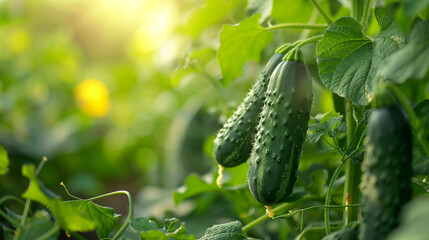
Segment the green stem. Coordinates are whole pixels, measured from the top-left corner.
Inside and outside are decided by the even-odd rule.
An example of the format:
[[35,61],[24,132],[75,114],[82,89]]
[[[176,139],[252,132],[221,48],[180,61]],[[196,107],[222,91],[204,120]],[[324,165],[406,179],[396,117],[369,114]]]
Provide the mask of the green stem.
[[[325,228],[323,227],[311,227],[313,228],[308,228],[303,231],[300,235],[295,238],[295,240],[300,240],[304,239],[304,238],[308,233],[315,232],[323,232]],[[337,227],[332,227],[336,230],[340,229],[342,227],[335,226]]]
[[290,45],[295,47],[289,51],[285,56],[283,59],[284,60],[291,61],[300,59],[299,58],[299,49],[303,46],[310,43],[315,42],[316,42],[322,38],[322,35],[318,35],[313,37],[301,40],[299,40]]
[[[318,10],[317,9],[313,9],[312,15],[311,16],[308,22],[310,24],[314,24],[316,21],[319,14]],[[309,29],[304,29],[301,33],[299,37],[299,39],[304,39],[308,37],[310,33],[311,30]]]
[[304,29],[323,30],[325,29],[329,26],[325,24],[316,24],[298,23],[284,23],[282,24],[278,24],[267,27],[267,28],[264,29],[270,31],[272,30],[283,29],[287,28],[290,29]]
[[71,194],[68,190],[66,186],[62,181],[60,184],[62,186],[63,186],[64,189],[69,197],[73,198],[77,200],[85,200],[83,199],[78,197]]
[[[124,194],[128,197],[129,203],[129,212],[127,217],[125,221],[121,227],[112,239],[112,240],[116,240],[117,239],[121,236],[128,226],[129,222],[133,216],[133,203],[132,198],[129,192],[125,191],[117,191],[115,192],[114,192],[98,196],[100,198],[114,195],[119,194]],[[94,200],[99,198],[95,197],[87,200]]]
[[[284,203],[271,210],[273,211],[271,212],[283,212],[289,209],[293,208],[297,205],[303,202],[312,201],[316,201],[321,199],[321,197],[312,195],[307,195],[298,200],[294,202],[292,202]],[[246,225],[242,228],[244,232],[246,232],[257,225],[269,219],[269,217],[266,213]]]
[[44,156],[42,159],[42,161],[40,162],[35,170],[35,175],[37,176],[40,172],[44,165],[48,160],[47,157]]
[[[361,150],[359,147],[363,140],[365,134],[365,130],[364,132],[361,136],[357,145],[357,148],[346,157],[345,158],[346,154],[343,155],[341,161],[340,165],[337,167],[331,179],[326,196],[325,201],[325,206],[330,206],[331,194],[332,194],[333,186],[336,180],[337,179],[341,169],[350,157],[356,152]],[[324,212],[325,224],[326,235],[330,234],[329,213],[329,207],[326,207]],[[342,206],[353,206],[357,204],[350,204],[348,205],[339,205]]]
[[352,17],[359,22],[361,21],[362,14],[363,10],[362,0],[352,0],[351,3],[351,9],[350,14],[351,12],[351,17]]
[[9,217],[4,211],[0,210],[0,216],[1,216],[9,222],[16,228],[18,228],[20,225],[21,224],[17,221]]
[[[341,161],[340,165],[337,167],[332,177],[330,182],[325,200],[325,205],[328,206],[329,206],[331,197],[331,195],[334,183],[338,176],[342,167],[348,161]],[[326,235],[328,235],[330,234],[329,215],[329,208],[325,208],[324,214],[325,224]]]
[[57,232],[60,229],[59,224],[55,224],[53,227],[42,235],[35,239],[38,240],[43,240],[47,239]]
[[337,208],[354,207],[361,207],[361,204],[353,204],[349,205],[321,205],[313,206],[299,210],[301,211],[305,211],[317,208],[323,208],[327,209],[332,208]]
[[25,205],[24,201],[19,198],[16,197],[12,195],[7,195],[0,198],[0,205],[4,202],[8,200],[14,200],[18,202],[23,205]]
[[332,22],[332,21],[328,16],[323,10],[319,4],[318,4],[316,0],[310,0],[310,1],[312,4],[318,11],[324,19],[327,22],[325,23],[331,24]]
[[424,130],[425,130],[423,125],[421,124],[419,119],[416,115],[413,109],[409,103],[406,97],[400,89],[395,85],[390,83],[386,83],[386,87],[390,89],[394,94],[409,116],[410,122],[413,128],[417,133],[417,138],[418,136],[421,145],[427,157],[429,157],[429,147],[423,136]]
[[300,48],[305,45],[310,43],[319,41],[323,36],[324,35],[316,35],[318,36],[313,36],[313,37],[301,40],[296,42],[296,47],[299,48]]
[[[30,199],[26,199],[22,216],[20,223],[20,225],[16,232],[15,237],[14,235],[14,240],[18,240],[20,237],[22,230],[22,228],[25,224],[27,216],[28,218],[28,213],[30,209],[31,204],[31,200]],[[41,162],[38,165],[35,171],[35,176],[38,176],[42,168],[47,161],[48,159],[45,157],[43,157]]]
[[274,219],[278,218],[282,218],[291,217],[297,214],[297,213],[301,213],[312,209],[321,208],[338,208],[355,207],[361,207],[361,204],[353,204],[351,205],[319,205],[311,206],[306,208],[295,210],[289,213],[280,215],[275,217]]
[[366,0],[366,2],[363,15],[361,22],[362,29],[365,29],[368,18],[369,13],[371,8],[371,2],[373,1],[369,0]]
[[[129,192],[125,191],[117,191],[109,193],[108,193],[97,196],[90,198],[86,199],[82,199],[80,200],[87,201],[92,201],[107,197],[120,194],[124,194],[127,196],[129,203],[129,211],[128,215],[126,219],[121,227],[112,239],[112,240],[116,240],[117,239],[121,236],[128,226],[129,222],[133,216],[133,203],[132,198]],[[62,184],[65,189],[66,189],[65,185],[63,184]],[[78,197],[73,197],[76,198]]]
[[298,61],[298,58],[296,58],[296,53],[300,51],[299,50],[297,47],[295,47],[289,51],[285,56],[283,59],[283,60],[292,61]]
[[[297,47],[299,48],[307,44],[318,41],[319,40],[322,38],[322,35],[317,35],[319,36],[314,36],[310,38],[299,40],[298,40],[293,43],[286,43],[282,45],[278,48],[277,48],[276,52],[280,52],[284,49],[286,48]],[[289,53],[291,51],[290,49]]]
[[[346,166],[346,180],[345,182],[343,204],[354,204],[359,202],[360,198],[360,192],[358,187],[360,182],[360,177],[361,173],[360,164],[353,163],[353,161],[349,161]],[[351,102],[348,100],[346,100],[346,113],[347,135],[347,144],[348,148],[346,154],[348,153],[349,149],[353,149],[356,145],[354,138],[355,133],[356,125],[355,121],[353,117],[353,110]],[[351,222],[356,221],[358,216],[358,209],[347,209],[344,213],[344,220],[346,225]]]

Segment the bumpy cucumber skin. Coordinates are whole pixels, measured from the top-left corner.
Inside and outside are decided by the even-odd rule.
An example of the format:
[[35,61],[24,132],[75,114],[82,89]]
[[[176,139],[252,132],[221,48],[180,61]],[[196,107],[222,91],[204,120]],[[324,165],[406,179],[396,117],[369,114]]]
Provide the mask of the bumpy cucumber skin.
[[284,55],[282,54],[275,53],[270,59],[242,103],[235,112],[227,121],[219,132],[214,142],[214,154],[215,158],[219,164],[225,167],[234,167],[243,163],[249,158],[254,138],[254,134],[256,133],[256,127],[259,121],[259,116],[265,97],[265,92],[267,88],[270,76],[277,65],[281,62]]
[[347,227],[342,229],[341,229],[332,233],[329,235],[321,239],[323,240],[357,240],[359,235],[359,234],[358,230]]
[[368,125],[365,156],[361,187],[363,198],[362,214],[364,219],[360,239],[371,240],[380,240],[385,239],[390,232],[398,225],[398,218],[401,208],[410,200],[412,192],[411,183],[412,170],[411,166],[412,162],[412,136],[410,124],[398,106],[389,106],[375,109],[371,114]]
[[267,206],[281,202],[292,193],[295,181],[296,183],[299,160],[308,127],[312,100],[312,85],[311,76],[307,68],[302,62],[294,61],[283,61],[277,67],[271,76],[259,124],[251,157],[248,175],[248,182],[251,193],[256,200]]

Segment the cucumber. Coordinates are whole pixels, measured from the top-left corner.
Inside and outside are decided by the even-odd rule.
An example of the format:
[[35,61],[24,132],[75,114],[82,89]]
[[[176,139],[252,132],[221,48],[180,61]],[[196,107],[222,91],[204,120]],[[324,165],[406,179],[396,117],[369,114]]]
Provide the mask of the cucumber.
[[399,106],[394,103],[394,99],[390,97],[385,92],[379,97],[376,96],[376,107],[371,114],[369,119],[366,140],[366,148],[364,162],[362,166],[363,175],[362,176],[361,189],[363,198],[362,207],[363,224],[360,239],[371,240],[380,240],[385,239],[390,232],[398,225],[398,218],[401,208],[410,200],[412,192],[411,185],[412,167],[412,134],[410,124]]
[[312,85],[311,76],[306,66],[300,61],[283,61],[276,68],[271,76],[264,103],[253,149],[252,150],[250,164],[248,174],[248,182],[251,193],[256,200],[267,206],[281,202],[292,193],[293,188],[297,175],[299,160],[308,127],[312,100]]
[[249,158],[252,147],[252,143],[258,122],[260,113],[264,102],[265,97],[264,95],[268,85],[269,78],[277,65],[281,62],[284,55],[283,54],[275,53],[270,59],[242,103],[231,117],[227,120],[222,129],[220,129],[214,142],[214,155],[217,162],[224,167],[235,167],[245,162]]

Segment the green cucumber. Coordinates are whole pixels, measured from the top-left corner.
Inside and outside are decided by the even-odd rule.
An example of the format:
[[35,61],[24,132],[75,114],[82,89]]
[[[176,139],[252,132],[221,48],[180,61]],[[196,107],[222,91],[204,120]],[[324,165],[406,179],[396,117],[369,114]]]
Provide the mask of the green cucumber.
[[231,117],[227,120],[222,129],[220,129],[214,142],[214,155],[217,162],[224,167],[235,167],[245,162],[249,157],[252,147],[252,143],[258,122],[260,112],[264,102],[265,97],[264,95],[268,85],[270,75],[271,75],[275,68],[282,60],[284,56],[283,54],[275,53],[270,59],[261,73],[253,86],[242,103]]
[[292,193],[293,188],[297,175],[299,160],[308,127],[312,100],[312,85],[311,76],[306,66],[300,61],[283,61],[277,67],[271,76],[259,124],[251,157],[248,175],[248,183],[253,197],[264,205],[269,206],[281,202]]
[[412,134],[410,124],[399,106],[394,104],[394,99],[390,97],[385,92],[378,97],[376,94],[376,108],[372,111],[369,119],[366,140],[366,148],[364,162],[362,166],[363,175],[362,176],[361,189],[363,197],[362,208],[363,223],[361,231],[361,239],[370,240],[380,240],[385,239],[390,232],[398,225],[398,218],[401,208],[410,200],[412,192],[411,185],[412,167]]

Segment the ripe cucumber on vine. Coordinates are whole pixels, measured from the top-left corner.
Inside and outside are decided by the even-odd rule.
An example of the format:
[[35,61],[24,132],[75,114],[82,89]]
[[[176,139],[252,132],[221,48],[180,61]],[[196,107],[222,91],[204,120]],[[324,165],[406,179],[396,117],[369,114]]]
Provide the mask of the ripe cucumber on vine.
[[214,156],[219,165],[219,177],[217,180],[217,185],[221,187],[222,172],[224,167],[234,167],[246,162],[250,154],[256,129],[255,129],[258,122],[260,112],[265,99],[265,93],[268,85],[269,79],[276,66],[282,61],[283,54],[275,53],[268,62],[263,70],[257,78],[255,83],[248,93],[242,104],[238,108],[233,115],[229,118],[221,129],[220,129],[214,142]]
[[[384,239],[395,231],[405,205],[414,198],[411,186],[412,181],[426,187],[427,176],[418,176],[411,171],[415,159],[414,152],[418,152],[420,164],[429,164],[428,124],[424,123],[425,102],[411,94],[416,91],[428,97],[429,63],[420,56],[429,53],[429,35],[428,4],[402,0],[394,1],[359,0],[343,1],[327,1],[309,0],[288,2],[282,5],[277,1],[248,1],[248,17],[234,25],[224,24],[219,35],[220,44],[216,56],[222,76],[218,84],[224,87],[242,75],[247,60],[255,60],[266,67],[258,75],[250,78],[255,82],[246,97],[218,132],[214,142],[213,155],[219,168],[207,190],[221,193],[229,200],[236,203],[237,215],[245,224],[236,233],[244,239],[249,235],[261,236],[261,232],[275,236],[263,222],[268,221],[277,226],[283,237],[299,239]],[[288,9],[304,2],[313,7],[307,23],[292,23],[275,18],[282,14],[287,15]],[[221,189],[228,180],[222,180],[224,168],[236,168],[243,182],[243,165],[249,160],[246,184]],[[419,87],[404,86],[406,81],[421,81]],[[416,115],[413,104],[422,103]],[[201,187],[189,192],[192,197]],[[267,62],[260,62],[261,56],[265,59],[271,57]],[[282,224],[278,219],[285,219],[286,225]],[[420,194],[428,191],[420,187]],[[244,200],[237,203],[238,195]],[[417,148],[410,142],[417,142]],[[238,226],[234,221],[231,226]]]
[[[298,166],[302,148],[306,135],[310,113],[312,98],[312,86],[310,73],[302,61],[302,57],[299,51],[291,51],[293,56],[282,62],[277,66],[271,77],[260,119],[250,162],[248,177],[249,185],[252,194],[256,200],[269,207],[282,201],[292,193],[293,187],[297,177]],[[272,215],[269,210],[267,207],[267,211]]]

